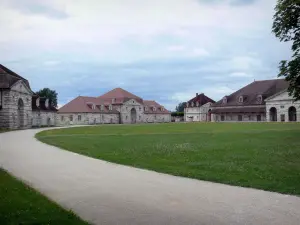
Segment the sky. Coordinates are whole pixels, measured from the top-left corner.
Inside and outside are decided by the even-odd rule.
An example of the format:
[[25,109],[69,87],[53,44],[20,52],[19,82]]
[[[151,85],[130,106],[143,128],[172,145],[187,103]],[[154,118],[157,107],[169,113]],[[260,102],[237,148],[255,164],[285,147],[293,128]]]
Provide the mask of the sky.
[[216,101],[255,80],[272,79],[277,77],[279,61],[290,57],[290,48],[288,44],[279,42],[272,33],[272,20],[276,0],[153,0],[149,1],[131,0],[0,0],[0,63],[29,80],[33,92],[48,87],[57,91],[59,107],[77,96],[99,96],[116,87],[121,87],[147,100],[155,100],[170,110],[174,110],[178,103],[193,98],[196,93],[203,93]]

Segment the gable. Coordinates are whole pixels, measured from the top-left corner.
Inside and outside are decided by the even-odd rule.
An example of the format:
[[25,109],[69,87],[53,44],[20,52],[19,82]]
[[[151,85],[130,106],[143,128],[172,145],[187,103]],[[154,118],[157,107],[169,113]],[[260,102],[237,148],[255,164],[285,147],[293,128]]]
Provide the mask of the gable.
[[126,100],[128,101],[124,102],[124,105],[137,105],[142,106],[142,104],[141,104],[135,99],[129,99],[131,100]]
[[278,101],[286,100],[290,100],[294,99],[290,96],[289,95],[287,91],[288,90],[284,90],[284,91],[278,93],[272,96],[267,99],[266,98],[266,102],[271,101]]
[[18,81],[12,85],[11,90],[14,91],[15,91],[26,94],[33,95],[33,93],[23,81],[24,80],[20,80]]

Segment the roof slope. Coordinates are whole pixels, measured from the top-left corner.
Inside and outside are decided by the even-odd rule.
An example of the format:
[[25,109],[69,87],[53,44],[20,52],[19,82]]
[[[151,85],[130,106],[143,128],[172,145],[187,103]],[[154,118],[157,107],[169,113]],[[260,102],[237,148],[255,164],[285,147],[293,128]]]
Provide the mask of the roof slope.
[[20,80],[22,80],[28,87],[30,90],[30,86],[28,80],[27,80],[14,72],[10,70],[4,66],[0,64],[0,88],[9,88],[15,83]]
[[[283,79],[275,79],[271,80],[267,80],[255,81],[242,88],[228,96],[224,96],[227,98],[227,103],[223,103],[222,99],[216,103],[211,107],[233,106],[254,105],[263,105],[265,104],[264,100],[269,97],[287,88],[288,88],[288,82]],[[237,101],[240,96],[244,96],[245,97],[245,101],[241,102]],[[257,95],[262,95],[263,101],[259,102],[257,98],[259,96]]]
[[199,104],[199,106],[201,106],[209,102],[214,103],[216,102],[202,93],[198,95],[197,95],[193,98],[188,101],[188,103],[192,103],[193,102],[194,104],[198,102]]
[[[146,114],[170,114],[170,110],[169,112],[168,110],[163,107],[165,106],[160,105],[160,104],[153,100],[144,100],[144,106],[147,106],[148,108],[148,110],[143,112]],[[153,107],[157,108],[156,109],[154,112]],[[162,110],[163,108],[163,112]]]
[[[96,97],[90,97],[82,96],[78,96],[78,97],[72,100],[68,103],[61,107],[58,111],[60,113],[100,113],[98,112],[105,113],[118,113],[118,111],[114,109],[110,111],[108,109],[107,104],[105,104],[103,100]],[[101,112],[100,107],[101,105],[105,105],[103,112],[102,110]],[[94,109],[90,106],[93,104],[95,104],[95,108]]]
[[109,100],[111,102],[112,99],[114,99],[116,100],[115,103],[122,103],[131,99],[134,99],[142,103],[143,101],[143,99],[121,88],[116,88],[98,97],[99,98],[105,100]]

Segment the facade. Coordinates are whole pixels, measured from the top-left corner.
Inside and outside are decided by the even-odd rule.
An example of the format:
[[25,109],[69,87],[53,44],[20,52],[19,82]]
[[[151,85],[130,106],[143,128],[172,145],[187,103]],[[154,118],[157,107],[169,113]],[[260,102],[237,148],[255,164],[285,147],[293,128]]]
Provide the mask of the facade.
[[[269,113],[267,113],[272,107],[273,102],[269,98],[287,89],[289,83],[282,79],[275,79],[273,80],[269,80],[255,81],[237,91],[230,95],[225,97],[219,101],[212,105],[210,111],[212,115],[212,121],[216,121],[231,122],[237,121],[241,122],[244,121],[248,122],[259,121],[270,121]],[[270,101],[269,102],[266,110],[266,102]],[[289,102],[293,101],[290,98],[288,101]]]
[[[22,77],[0,64],[0,128],[19,129],[31,128],[34,125],[38,126],[47,125],[47,123],[42,120],[35,122],[36,115],[36,111],[32,106],[33,101],[36,101],[36,96],[31,89],[28,81]],[[48,115],[51,111],[52,115],[54,125],[56,110],[51,104],[38,113],[40,117],[46,117],[45,121],[48,121]]]
[[294,101],[291,96],[290,97],[287,91],[288,90],[284,90],[280,92],[279,92],[265,100],[266,104],[266,115],[267,121],[274,122],[278,121],[279,122],[300,122],[300,101]]
[[143,99],[121,88],[116,88],[98,97],[91,97],[79,96],[68,103],[59,109],[57,123],[58,125],[83,124],[120,124],[143,123],[156,123],[171,122],[171,113],[161,105],[154,101],[143,100]]
[[200,95],[197,93],[196,92],[196,96],[192,99],[187,102],[184,111],[184,120],[187,122],[196,122],[211,121],[211,117],[210,110],[209,110],[212,104],[216,102],[210,98],[206,96],[202,93]]

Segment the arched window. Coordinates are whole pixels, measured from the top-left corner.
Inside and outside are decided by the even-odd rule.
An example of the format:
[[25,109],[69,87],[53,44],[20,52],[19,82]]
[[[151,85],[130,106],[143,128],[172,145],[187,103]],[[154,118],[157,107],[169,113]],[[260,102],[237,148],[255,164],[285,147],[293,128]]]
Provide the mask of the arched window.
[[109,105],[109,109],[111,112],[112,108],[112,105]]
[[263,97],[262,99],[262,95],[258,95],[257,97],[257,101],[258,103],[262,103]]
[[238,103],[243,103],[244,99],[243,95],[242,97],[241,95],[238,100],[240,102]]
[[288,108],[290,109],[288,111],[289,117],[289,121],[293,122],[296,121],[297,121],[297,115],[296,108],[293,106],[292,106]]
[[273,107],[271,108],[270,109],[269,113],[270,121],[277,121],[277,109],[275,107]]

